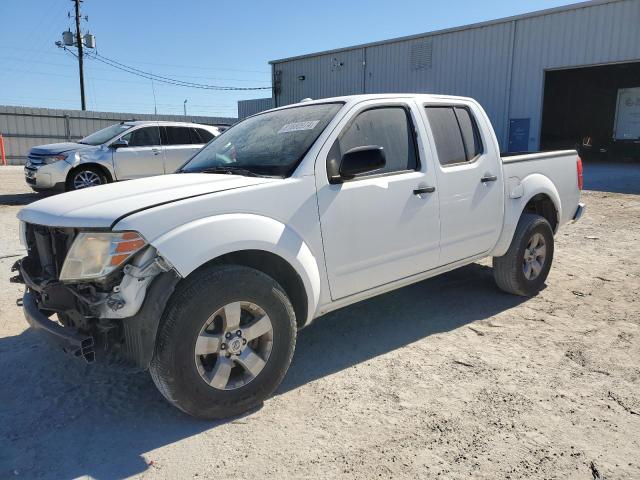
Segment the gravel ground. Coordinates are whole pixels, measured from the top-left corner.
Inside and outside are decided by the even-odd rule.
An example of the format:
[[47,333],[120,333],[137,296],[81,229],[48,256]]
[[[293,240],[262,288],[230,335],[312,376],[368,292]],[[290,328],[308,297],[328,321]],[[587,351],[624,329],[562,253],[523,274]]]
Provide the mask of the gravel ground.
[[557,236],[556,258],[545,289],[535,298],[525,299],[504,294],[494,286],[488,262],[476,264],[329,314],[300,333],[296,355],[282,387],[260,410],[226,422],[195,421],[165,403],[147,374],[126,375],[118,371],[71,361],[26,327],[22,313],[14,304],[22,289],[8,282],[9,268],[20,253],[15,216],[21,206],[37,198],[24,187],[20,168],[0,168],[0,478],[142,477],[159,478],[392,478],[640,478],[640,165],[586,165],[586,216],[578,224],[566,226]]

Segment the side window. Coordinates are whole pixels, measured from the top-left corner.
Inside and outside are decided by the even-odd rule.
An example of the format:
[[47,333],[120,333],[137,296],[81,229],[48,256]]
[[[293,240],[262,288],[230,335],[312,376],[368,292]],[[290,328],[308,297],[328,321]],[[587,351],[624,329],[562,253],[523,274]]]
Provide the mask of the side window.
[[468,109],[461,107],[426,107],[426,112],[433,135],[439,160],[442,166],[462,163],[471,161],[483,152],[482,144],[476,123]]
[[183,127],[176,127],[168,126],[165,127],[167,139],[166,144],[169,145],[187,145],[191,144],[191,140],[189,130],[189,128]]
[[143,127],[145,128],[140,128],[123,136],[122,138],[127,141],[130,147],[160,146],[160,135],[158,127]]
[[418,162],[413,127],[409,114],[404,107],[387,107],[373,108],[360,113],[344,130],[334,144],[329,154],[328,162],[339,162],[343,154],[356,147],[371,145],[375,145],[383,147],[386,159],[385,167],[373,173],[376,174],[418,169]]
[[439,160],[442,166],[447,165],[465,162],[466,156],[461,134],[453,108],[449,107],[427,107],[426,111],[433,135]]

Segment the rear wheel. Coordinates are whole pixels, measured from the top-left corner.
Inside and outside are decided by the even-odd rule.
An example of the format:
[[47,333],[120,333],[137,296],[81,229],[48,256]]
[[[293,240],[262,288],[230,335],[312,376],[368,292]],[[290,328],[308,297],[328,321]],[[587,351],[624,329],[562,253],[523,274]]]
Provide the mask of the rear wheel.
[[494,277],[498,287],[509,293],[525,296],[532,296],[539,292],[542,288],[550,270],[553,258],[554,248],[554,240],[552,228],[546,219],[536,214],[524,213],[519,222],[511,244],[505,256],[493,258]]
[[156,349],[150,368],[153,380],[167,400],[188,414],[203,418],[221,418],[241,413],[258,405],[277,388],[289,367],[295,346],[296,330],[295,316],[292,305],[280,285],[262,272],[243,266],[219,265],[205,268],[186,279],[170,300],[161,322]]
[[80,167],[70,173],[67,179],[66,186],[67,191],[77,190],[108,183],[107,176],[98,168],[87,166],[89,167]]

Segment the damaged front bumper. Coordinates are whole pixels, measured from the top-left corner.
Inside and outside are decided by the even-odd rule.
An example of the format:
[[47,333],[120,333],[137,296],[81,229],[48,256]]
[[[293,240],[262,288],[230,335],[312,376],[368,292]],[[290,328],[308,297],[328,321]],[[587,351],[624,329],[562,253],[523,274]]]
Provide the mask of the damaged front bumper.
[[[114,310],[110,310],[115,318],[104,318],[101,314],[106,308],[107,300],[93,305],[92,309],[96,313],[95,317],[84,315],[81,329],[59,316],[67,316],[74,302],[82,301],[77,293],[67,286],[59,282],[40,284],[33,280],[23,264],[24,259],[16,262],[11,270],[19,274],[12,278],[12,282],[25,284],[26,290],[22,298],[17,301],[18,306],[22,306],[26,320],[32,328],[40,332],[60,346],[65,353],[90,363],[95,361],[129,367],[139,370],[147,368],[153,355],[158,327],[165,306],[180,278],[173,270],[164,271],[154,274],[153,278],[137,278],[137,282],[141,284],[146,283],[142,298],[131,299],[126,295],[117,297],[123,304],[113,305]],[[138,303],[137,308],[130,316],[124,317],[119,315],[126,312],[129,303]],[[57,313],[60,323],[52,318]]]
[[76,357],[84,359],[87,363],[91,363],[95,360],[94,341],[93,337],[82,333],[76,329],[63,326],[52,320],[40,310],[34,294],[27,290],[24,295],[21,302],[26,319],[30,326],[45,333],[49,338],[53,340],[61,346],[64,352]]

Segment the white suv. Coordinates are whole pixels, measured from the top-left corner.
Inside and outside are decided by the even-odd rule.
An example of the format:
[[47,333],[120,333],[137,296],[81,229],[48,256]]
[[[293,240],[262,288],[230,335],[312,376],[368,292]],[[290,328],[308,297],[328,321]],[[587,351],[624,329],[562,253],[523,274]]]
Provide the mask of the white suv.
[[79,189],[122,180],[172,173],[212,139],[221,133],[217,127],[191,123],[134,121],[116,124],[96,132],[74,143],[59,143],[33,147],[28,155],[28,162],[25,166],[25,178],[28,185],[35,191],[55,190],[66,191]]

